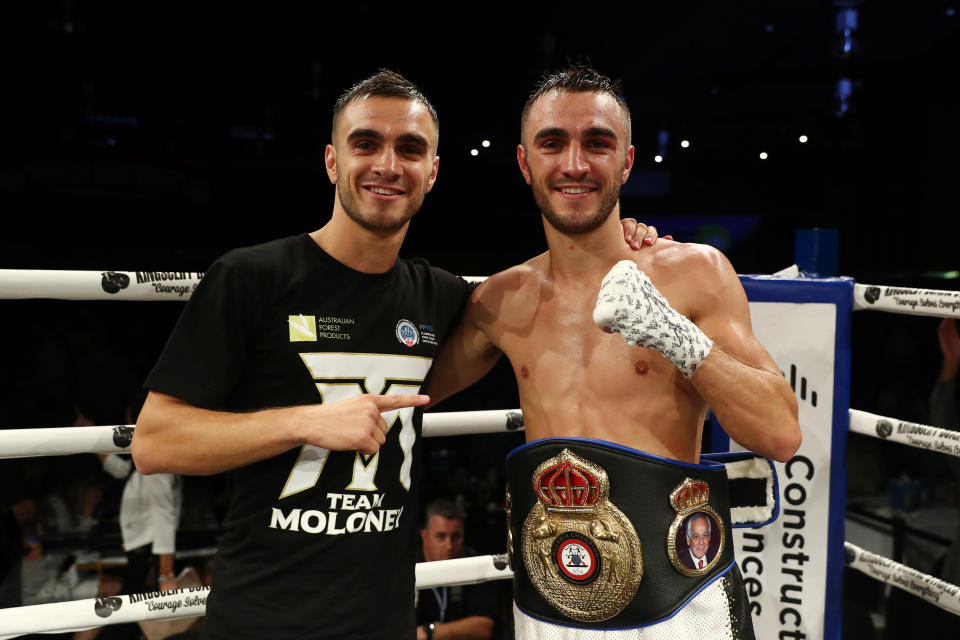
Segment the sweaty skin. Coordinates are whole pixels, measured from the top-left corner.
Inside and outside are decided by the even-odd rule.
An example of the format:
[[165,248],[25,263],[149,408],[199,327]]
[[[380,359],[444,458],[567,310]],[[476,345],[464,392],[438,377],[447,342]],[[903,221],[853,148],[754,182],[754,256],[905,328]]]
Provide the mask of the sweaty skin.
[[[668,457],[690,461],[697,460],[706,403],[683,375],[656,351],[627,345],[619,335],[602,332],[591,320],[599,286],[563,286],[552,277],[549,252],[492,277],[477,291],[466,322],[472,321],[496,349],[508,357],[516,374],[528,441],[548,437],[580,437],[604,439]],[[712,259],[705,248],[661,239],[657,244],[631,256],[675,308],[689,318],[697,305],[683,279],[686,270]]]

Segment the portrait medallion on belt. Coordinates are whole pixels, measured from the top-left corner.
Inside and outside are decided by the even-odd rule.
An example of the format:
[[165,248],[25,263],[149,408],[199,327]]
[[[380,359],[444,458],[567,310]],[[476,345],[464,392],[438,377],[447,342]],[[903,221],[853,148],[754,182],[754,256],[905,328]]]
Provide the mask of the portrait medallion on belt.
[[631,522],[609,499],[610,483],[606,471],[598,465],[567,450],[563,449],[561,453],[538,466],[533,475],[533,487],[538,500],[525,519],[520,544],[525,568],[534,587],[549,604],[566,616],[582,622],[596,622],[610,619],[622,611],[633,598],[642,579],[643,567],[641,543]]
[[708,483],[687,478],[670,494],[670,503],[677,514],[669,529],[666,544],[667,554],[674,568],[683,575],[693,577],[704,575],[715,567],[722,553],[725,543],[725,530],[720,517],[714,509],[708,505],[710,491]]

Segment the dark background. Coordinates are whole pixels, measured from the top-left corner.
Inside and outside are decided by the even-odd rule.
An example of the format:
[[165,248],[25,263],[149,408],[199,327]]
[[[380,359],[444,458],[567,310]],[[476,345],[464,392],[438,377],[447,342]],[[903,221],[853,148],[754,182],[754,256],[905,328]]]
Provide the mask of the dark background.
[[[539,216],[514,161],[520,107],[536,78],[572,59],[586,59],[622,83],[632,109],[637,162],[622,199],[622,210],[684,241],[708,241],[725,251],[739,273],[770,273],[792,264],[795,229],[822,227],[839,229],[839,272],[863,282],[957,289],[958,189],[960,20],[952,0],[839,2],[692,2],[633,6],[630,10],[559,3],[532,7],[466,6],[450,9],[351,2],[333,7],[261,2],[209,3],[129,3],[64,0],[7,5],[2,25],[3,92],[0,157],[0,268],[38,268],[201,271],[228,248],[319,228],[329,216],[333,192],[321,165],[332,103],[342,90],[382,66],[398,70],[420,84],[440,109],[440,179],[413,223],[403,251],[461,274],[486,275],[526,259],[545,248]],[[45,342],[84,341],[90,325],[143,379],[179,310],[178,303],[111,303],[3,302],[8,359],[50,372],[50,359],[31,350]],[[925,420],[925,397],[939,360],[933,319],[855,315],[853,406],[917,421]],[[6,368],[7,383],[20,390],[4,406],[34,404],[7,423],[26,426],[57,404],[29,399],[42,386],[27,372]],[[856,26],[846,41],[837,24],[844,11],[856,12]],[[843,78],[853,87],[842,116],[837,84]],[[64,379],[53,395],[63,397],[64,387],[90,382]]]
[[[725,251],[739,273],[770,273],[792,264],[794,230],[818,226],[839,229],[839,272],[860,282],[958,289],[958,221],[960,4],[951,0],[833,2],[769,1],[602,4],[462,4],[439,10],[422,4],[234,2],[188,3],[61,1],[6,3],[0,22],[0,268],[201,271],[227,249],[319,228],[329,216],[333,194],[320,162],[329,134],[331,104],[342,90],[381,67],[393,68],[421,85],[437,106],[441,120],[439,180],[409,233],[402,255],[421,256],[456,273],[485,276],[545,250],[539,216],[514,161],[521,105],[538,76],[582,57],[622,83],[632,111],[637,163],[623,194],[621,210],[685,241],[710,242]],[[1,301],[4,367],[0,368],[0,426],[11,427],[65,426],[73,421],[73,407],[85,403],[101,425],[126,422],[114,398],[134,398],[181,308],[177,303]],[[927,394],[940,362],[934,320],[863,312],[854,316],[852,407],[914,421],[927,421]],[[441,487],[476,486],[475,469],[494,468],[519,437],[503,436],[499,442],[440,439],[428,451],[431,469],[460,479]],[[445,404],[447,410],[517,406],[510,369],[502,364],[486,382]],[[878,479],[929,472],[926,458],[893,445],[874,445],[883,458],[872,470]],[[836,24],[843,10],[856,11],[856,26],[846,43]],[[842,78],[853,88],[846,101],[837,96]],[[475,492],[477,507],[500,498]]]

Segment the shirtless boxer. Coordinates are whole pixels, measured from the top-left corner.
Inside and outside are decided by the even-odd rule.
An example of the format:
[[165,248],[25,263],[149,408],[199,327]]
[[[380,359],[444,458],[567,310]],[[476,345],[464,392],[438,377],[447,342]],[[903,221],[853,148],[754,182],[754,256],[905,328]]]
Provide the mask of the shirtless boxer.
[[[523,482],[511,482],[514,515],[520,522],[512,525],[518,637],[585,637],[585,628],[618,629],[615,637],[644,638],[644,628],[657,628],[657,638],[702,635],[705,628],[727,630],[717,637],[754,637],[729,543],[701,573],[687,577],[664,549],[677,537],[670,519],[684,515],[670,499],[674,492],[692,499],[686,505],[706,509],[724,497],[725,476],[710,475],[700,461],[701,431],[708,405],[731,437],[747,449],[784,462],[801,444],[795,395],[770,356],[753,335],[746,296],[733,268],[720,252],[708,246],[662,240],[647,251],[632,253],[622,244],[618,195],[634,164],[629,111],[616,86],[592,69],[576,66],[545,79],[524,107],[517,161],[542,213],[549,251],[488,279],[473,293],[463,323],[445,345],[435,366],[449,375],[435,375],[427,390],[434,403],[477,380],[505,353],[517,378],[528,443],[511,454],[508,464],[523,467]],[[648,578],[625,588],[629,602],[612,615],[570,610],[583,571],[595,586],[633,561],[633,574],[643,571]],[[621,521],[611,508],[636,499],[631,517],[643,549],[621,530],[609,540],[588,534]],[[576,525],[559,517],[578,509],[600,509],[592,520]],[[551,571],[541,569],[546,552],[559,559],[565,552],[572,561]],[[728,532],[729,508],[720,504],[714,519]],[[575,532],[558,543],[564,528]],[[516,555],[536,559],[525,566]],[[596,587],[609,594],[620,586]],[[530,510],[529,527],[519,524]],[[655,602],[662,592],[669,592],[667,600]],[[696,482],[681,489],[686,476]],[[600,301],[597,293],[609,272]]]

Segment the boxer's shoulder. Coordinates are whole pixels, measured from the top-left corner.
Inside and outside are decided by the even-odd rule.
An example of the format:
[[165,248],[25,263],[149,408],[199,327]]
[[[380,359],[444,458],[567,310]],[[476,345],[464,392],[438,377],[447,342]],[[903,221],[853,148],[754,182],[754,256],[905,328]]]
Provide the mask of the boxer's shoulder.
[[477,290],[478,297],[486,298],[528,294],[529,290],[538,288],[546,281],[546,267],[547,261],[546,254],[542,254],[523,263],[497,273],[487,278]]
[[544,256],[542,255],[497,273],[486,279],[474,292],[472,302],[478,313],[477,317],[481,326],[505,322],[509,325],[516,325],[517,316],[525,317],[539,305],[544,286],[548,286],[544,265]]
[[664,287],[679,282],[689,283],[691,277],[705,285],[716,283],[725,276],[735,275],[730,264],[722,252],[709,245],[694,243],[680,243],[660,239],[647,256],[638,255],[637,260],[638,267],[645,272],[657,287]]
[[683,243],[660,239],[655,246],[650,248],[650,261],[653,268],[672,269],[701,268],[714,268],[719,261],[726,261],[722,253],[712,246],[698,243]]

